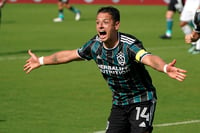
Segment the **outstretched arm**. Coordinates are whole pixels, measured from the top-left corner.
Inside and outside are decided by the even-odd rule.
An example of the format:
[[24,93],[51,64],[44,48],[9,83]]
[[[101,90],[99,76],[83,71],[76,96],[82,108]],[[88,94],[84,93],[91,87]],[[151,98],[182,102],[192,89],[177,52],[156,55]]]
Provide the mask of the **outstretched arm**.
[[175,67],[176,60],[174,59],[171,63],[167,64],[159,57],[154,55],[147,55],[143,57],[142,62],[143,63],[146,65],[147,65],[158,71],[163,72],[164,72],[171,78],[175,79],[179,81],[183,81],[184,80],[186,76],[185,73],[188,71]]
[[26,71],[26,73],[30,73],[33,70],[40,67],[42,65],[51,65],[67,63],[75,60],[81,60],[81,59],[77,53],[77,50],[71,50],[61,51],[53,54],[49,56],[41,57],[36,56],[35,54],[30,51],[32,50],[29,50],[28,53],[30,56],[31,57],[27,60],[25,65],[24,66],[24,71]]

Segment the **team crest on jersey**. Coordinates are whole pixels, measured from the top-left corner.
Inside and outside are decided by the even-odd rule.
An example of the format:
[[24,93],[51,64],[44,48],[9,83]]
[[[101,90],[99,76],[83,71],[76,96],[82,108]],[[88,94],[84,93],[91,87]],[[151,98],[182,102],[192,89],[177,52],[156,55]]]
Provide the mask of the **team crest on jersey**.
[[117,60],[120,65],[123,66],[125,65],[125,57],[123,53],[121,52],[117,54]]

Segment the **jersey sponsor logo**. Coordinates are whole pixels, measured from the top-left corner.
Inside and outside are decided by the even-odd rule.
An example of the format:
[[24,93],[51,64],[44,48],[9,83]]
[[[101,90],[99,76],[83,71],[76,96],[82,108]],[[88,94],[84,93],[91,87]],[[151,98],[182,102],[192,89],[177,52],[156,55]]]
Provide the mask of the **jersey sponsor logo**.
[[122,67],[116,66],[102,65],[98,65],[99,68],[102,73],[107,74],[112,74],[119,75],[124,74],[130,71],[128,67],[126,66]]

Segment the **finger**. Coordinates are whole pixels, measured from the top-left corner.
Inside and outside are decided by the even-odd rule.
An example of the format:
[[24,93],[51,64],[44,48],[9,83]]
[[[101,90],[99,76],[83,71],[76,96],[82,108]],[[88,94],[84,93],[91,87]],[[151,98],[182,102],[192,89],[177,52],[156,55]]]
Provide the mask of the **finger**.
[[26,73],[27,74],[28,74],[33,70],[31,68],[27,70]]
[[35,56],[34,55],[31,51],[32,50],[28,50],[28,54],[31,56]]
[[183,79],[181,79],[177,77],[176,80],[177,80],[181,82],[185,80]]
[[34,69],[30,67],[26,67],[25,69],[24,67],[24,72],[25,70],[27,75],[29,73]]
[[182,73],[179,73],[178,76],[180,77],[184,77],[185,79],[186,75]]
[[30,59],[26,60],[26,63],[29,63],[30,61]]
[[30,57],[27,61],[26,59],[26,63],[29,63],[31,59]]
[[25,67],[30,66],[30,63],[28,63],[23,66]]
[[172,59],[174,60],[170,63],[169,62],[169,66],[174,66],[176,62],[176,59]]
[[177,79],[184,80],[186,76],[184,75],[180,75],[176,76]]
[[30,49],[29,48],[28,53],[30,55],[32,53]]
[[172,66],[174,66],[176,64],[176,60],[175,58],[172,62]]
[[24,69],[25,72],[27,70],[31,67],[29,66],[25,66]]
[[177,70],[177,73],[175,74],[182,76],[184,76],[186,72],[185,70]]
[[186,77],[186,75],[182,73],[179,73],[176,77],[177,80],[183,81]]
[[177,72],[186,73],[187,71],[183,69],[178,69]]
[[25,71],[31,68],[31,64],[29,63],[28,63],[24,65],[24,69]]
[[185,79],[186,75],[182,74],[179,74],[174,78],[179,81],[183,81]]

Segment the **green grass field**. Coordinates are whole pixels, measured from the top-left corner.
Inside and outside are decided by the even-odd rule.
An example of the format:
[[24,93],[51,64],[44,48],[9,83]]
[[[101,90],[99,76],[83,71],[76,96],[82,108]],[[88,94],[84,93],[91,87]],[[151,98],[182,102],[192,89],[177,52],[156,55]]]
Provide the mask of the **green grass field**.
[[[74,49],[80,47],[96,33],[95,28],[95,18],[97,9],[102,5],[74,5],[82,11],[82,17],[80,22],[75,22],[73,14],[65,9],[65,21],[62,23],[53,23],[53,18],[57,16],[57,6],[52,4],[7,4],[2,10],[2,20],[0,30],[0,133],[92,133],[96,131],[104,130],[106,126],[106,121],[110,111],[111,103],[111,93],[93,61],[87,62],[74,62],[66,65],[46,66],[40,68],[27,75],[23,71],[23,66],[28,57],[27,50],[30,49],[39,56],[45,56],[60,50],[67,49]],[[187,52],[189,45],[184,43],[184,36],[178,24],[179,19],[178,13],[175,17],[173,39],[171,40],[162,40],[157,37],[165,32],[165,16],[166,6],[117,6],[121,12],[121,26],[120,31],[130,33],[142,40],[146,49],[170,62],[175,58],[177,59],[177,66],[186,69],[188,77],[185,81],[181,83],[169,78],[164,74],[147,67],[152,76],[154,84],[157,89],[158,99],[157,110],[155,116],[154,124],[171,123],[195,120],[200,120],[200,99],[200,88],[198,84],[200,79],[200,55],[192,55]],[[200,132],[200,122],[187,124],[159,127],[154,127],[154,133],[177,133]]]

